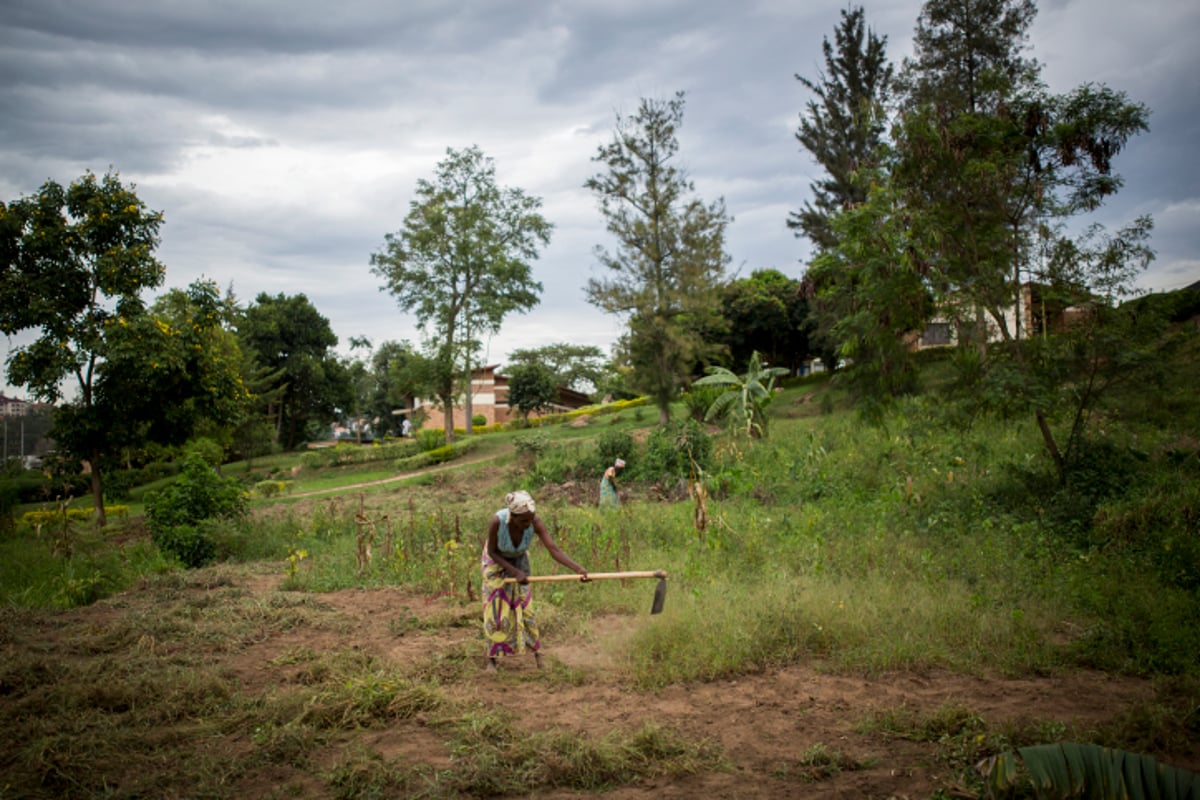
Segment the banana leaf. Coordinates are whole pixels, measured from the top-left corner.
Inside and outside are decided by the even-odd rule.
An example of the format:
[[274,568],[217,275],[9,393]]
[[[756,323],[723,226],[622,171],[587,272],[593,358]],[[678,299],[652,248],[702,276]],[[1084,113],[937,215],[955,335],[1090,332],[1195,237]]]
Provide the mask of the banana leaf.
[[1004,796],[1023,784],[1029,785],[1040,800],[1083,797],[1092,800],[1200,800],[1200,775],[1157,762],[1150,756],[1089,744],[1061,743],[1020,748],[1015,752],[1003,753],[981,762],[977,767],[990,797]]

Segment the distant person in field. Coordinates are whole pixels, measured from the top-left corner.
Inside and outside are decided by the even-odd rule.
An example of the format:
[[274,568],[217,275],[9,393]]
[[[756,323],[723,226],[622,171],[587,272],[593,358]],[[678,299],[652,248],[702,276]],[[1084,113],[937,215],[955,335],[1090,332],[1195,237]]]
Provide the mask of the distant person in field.
[[625,461],[617,457],[614,463],[604,471],[600,485],[600,498],[599,505],[601,509],[609,509],[614,510],[619,507],[619,499],[617,487],[615,481],[617,471],[625,467]]
[[411,437],[412,433],[412,425],[409,419],[405,417],[402,422],[402,437],[407,438]]
[[[484,631],[486,639],[486,670],[495,671],[500,656],[533,651],[538,669],[543,667],[540,637],[532,604],[532,590],[528,582],[530,571],[528,551],[536,536],[556,561],[587,580],[587,571],[567,556],[552,537],[544,523],[537,515],[534,499],[526,491],[515,491],[506,495],[504,508],[497,511],[490,520],[482,555],[482,586]],[[514,578],[518,583],[505,583],[505,578]]]

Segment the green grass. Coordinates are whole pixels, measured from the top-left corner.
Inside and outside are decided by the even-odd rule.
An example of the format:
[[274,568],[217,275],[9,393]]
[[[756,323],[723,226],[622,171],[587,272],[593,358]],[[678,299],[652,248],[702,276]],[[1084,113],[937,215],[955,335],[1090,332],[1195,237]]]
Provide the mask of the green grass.
[[[634,495],[615,515],[572,503],[561,485],[533,485],[542,517],[564,550],[593,571],[664,569],[669,573],[665,612],[612,641],[623,683],[641,691],[725,679],[797,663],[869,676],[900,670],[1039,675],[1082,667],[1155,678],[1157,700],[1093,730],[1068,730],[1048,720],[995,726],[969,707],[954,705],[920,716],[905,708],[881,709],[859,731],[936,745],[938,762],[954,772],[1007,748],[1069,736],[1136,751],[1184,751],[1194,737],[1200,668],[1200,589],[1192,540],[1200,515],[1197,415],[1178,401],[1197,382],[1195,363],[1185,362],[1162,398],[1177,414],[1130,417],[1108,408],[1095,424],[1097,463],[1090,483],[1058,489],[1036,428],[1029,420],[979,419],[962,431],[944,426],[932,395],[899,400],[881,427],[864,426],[839,388],[823,379],[787,388],[771,407],[770,439],[752,442],[719,436],[706,476],[708,525],[699,531],[685,485],[666,476],[622,484]],[[32,624],[60,624],[44,611],[87,604],[135,585],[155,596],[153,610],[129,611],[86,633],[75,646],[92,660],[64,669],[30,643],[0,666],[0,689],[12,699],[0,720],[20,748],[4,767],[20,781],[10,788],[84,798],[120,785],[128,796],[228,796],[240,777],[270,765],[287,765],[319,777],[336,796],[460,796],[593,792],[646,780],[725,768],[724,756],[712,742],[659,727],[623,728],[597,738],[555,728],[521,736],[495,707],[453,699],[444,688],[472,679],[478,651],[463,646],[429,653],[400,671],[361,652],[288,648],[271,663],[293,682],[246,694],[235,677],[210,668],[211,657],[287,632],[344,624],[318,594],[342,588],[396,586],[442,602],[443,613],[422,619],[400,607],[387,622],[392,635],[476,625],[480,538],[505,491],[588,460],[601,431],[646,428],[657,416],[646,408],[588,424],[488,434],[465,462],[368,490],[344,487],[397,474],[374,465],[296,471],[298,454],[256,460],[246,479],[292,478],[292,493],[329,490],[329,495],[255,500],[252,519],[215,527],[220,565],[191,573],[163,561],[135,519],[98,531],[84,524],[40,533],[19,526],[0,537],[0,643]],[[604,636],[604,615],[648,616],[655,581],[543,584],[535,588],[544,638]],[[452,767],[438,768],[383,757],[351,732],[402,727],[419,719],[451,743]],[[805,783],[868,767],[823,744],[776,765],[774,778]],[[544,473],[512,451],[513,440],[536,433],[550,438]],[[257,572],[282,576],[284,590],[262,599],[237,588],[240,577]],[[539,679],[549,690],[586,684],[589,676],[552,661]],[[539,547],[532,553],[534,573],[561,571]],[[1115,489],[1101,480],[1109,467],[1131,465]],[[333,749],[339,757],[318,770],[309,754]],[[235,754],[194,744],[242,741]],[[372,556],[360,558],[368,534]]]

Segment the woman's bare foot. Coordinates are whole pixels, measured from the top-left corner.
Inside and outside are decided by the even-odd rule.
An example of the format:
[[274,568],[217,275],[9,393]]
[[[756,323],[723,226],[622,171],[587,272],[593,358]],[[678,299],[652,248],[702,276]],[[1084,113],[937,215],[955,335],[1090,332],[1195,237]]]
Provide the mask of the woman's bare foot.
[[485,671],[490,672],[497,672],[497,666],[496,659],[488,657],[486,661],[485,666]]
[[535,659],[536,665],[539,670],[544,668],[543,658],[541,652],[535,652]]

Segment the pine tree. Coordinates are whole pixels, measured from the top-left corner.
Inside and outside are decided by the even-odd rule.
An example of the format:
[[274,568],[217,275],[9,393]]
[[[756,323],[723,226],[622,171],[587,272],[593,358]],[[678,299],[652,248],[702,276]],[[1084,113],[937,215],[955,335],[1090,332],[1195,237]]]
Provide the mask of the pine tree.
[[875,162],[875,153],[885,134],[887,111],[893,77],[893,68],[886,56],[887,36],[878,36],[866,28],[864,11],[860,6],[841,11],[841,21],[834,33],[835,43],[826,38],[823,43],[825,69],[815,80],[794,76],[817,97],[808,103],[795,136],[828,175],[810,185],[815,199],[789,215],[788,226],[796,230],[796,236],[806,236],[820,249],[832,247],[836,243],[829,219],[841,210],[866,200],[868,186],[862,171]]

